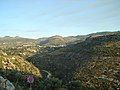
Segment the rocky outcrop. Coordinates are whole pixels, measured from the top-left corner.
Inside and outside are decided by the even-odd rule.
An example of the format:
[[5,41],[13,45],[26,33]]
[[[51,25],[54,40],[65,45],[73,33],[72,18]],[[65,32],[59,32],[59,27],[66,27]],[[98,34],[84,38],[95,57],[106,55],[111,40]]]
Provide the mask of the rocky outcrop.
[[0,77],[0,90],[15,90],[15,87],[9,80],[5,79],[1,76]]

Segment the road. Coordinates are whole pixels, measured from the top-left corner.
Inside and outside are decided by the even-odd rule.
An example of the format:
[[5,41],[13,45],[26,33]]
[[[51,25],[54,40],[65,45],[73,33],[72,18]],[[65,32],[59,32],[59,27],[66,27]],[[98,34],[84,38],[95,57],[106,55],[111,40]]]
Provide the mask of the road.
[[46,70],[41,70],[46,73],[47,73],[47,78],[49,78],[53,75],[51,73]]

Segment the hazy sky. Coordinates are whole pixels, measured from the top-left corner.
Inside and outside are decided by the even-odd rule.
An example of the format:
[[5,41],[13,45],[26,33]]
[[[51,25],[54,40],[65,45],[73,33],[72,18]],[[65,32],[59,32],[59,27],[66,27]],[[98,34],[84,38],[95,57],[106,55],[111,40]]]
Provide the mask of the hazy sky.
[[20,36],[34,38],[42,37],[46,37],[54,35],[63,35],[61,36],[77,35],[86,34],[94,32],[109,31],[116,31],[120,30],[120,0],[0,0],[0,36],[4,36],[8,35],[13,36]]

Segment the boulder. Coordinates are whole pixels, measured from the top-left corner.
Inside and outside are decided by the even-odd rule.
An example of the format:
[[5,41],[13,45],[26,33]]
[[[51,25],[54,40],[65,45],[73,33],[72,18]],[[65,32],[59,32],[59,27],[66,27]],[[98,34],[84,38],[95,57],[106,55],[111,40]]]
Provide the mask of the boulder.
[[15,87],[8,79],[4,79],[1,75],[0,78],[0,90],[15,90]]

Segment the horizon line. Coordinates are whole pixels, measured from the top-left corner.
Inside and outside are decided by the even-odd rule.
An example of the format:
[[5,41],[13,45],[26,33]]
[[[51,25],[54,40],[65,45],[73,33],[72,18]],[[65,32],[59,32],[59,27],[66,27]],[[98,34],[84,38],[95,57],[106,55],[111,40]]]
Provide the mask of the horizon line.
[[71,35],[62,35],[56,34],[48,36],[45,36],[33,38],[20,35],[8,35],[0,36],[0,38],[9,37],[15,38],[16,37],[22,38],[35,39],[43,38],[47,38],[55,36],[60,36],[64,37],[75,36],[82,36],[92,34],[106,32],[112,32],[110,33],[115,32],[120,32],[120,30],[115,30],[117,31],[105,31],[93,32],[85,34],[81,34]]

